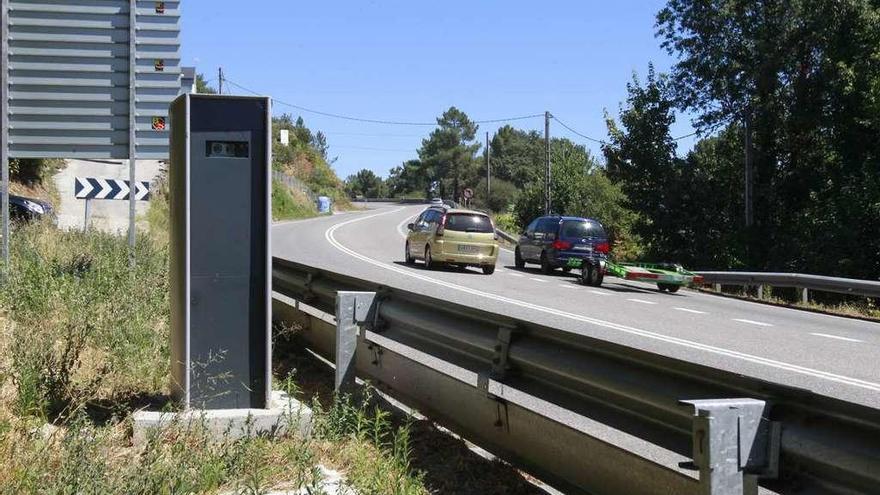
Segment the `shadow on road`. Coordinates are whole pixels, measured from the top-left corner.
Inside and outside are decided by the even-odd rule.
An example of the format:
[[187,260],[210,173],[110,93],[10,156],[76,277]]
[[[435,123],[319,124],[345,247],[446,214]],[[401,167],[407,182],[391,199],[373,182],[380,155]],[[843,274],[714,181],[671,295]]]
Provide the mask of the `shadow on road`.
[[407,264],[403,261],[394,261],[394,264],[419,270],[427,272],[454,273],[461,273],[469,275],[482,275],[482,273],[473,267],[461,267],[444,264],[440,265],[433,269],[428,270],[422,262],[417,262],[411,265]]

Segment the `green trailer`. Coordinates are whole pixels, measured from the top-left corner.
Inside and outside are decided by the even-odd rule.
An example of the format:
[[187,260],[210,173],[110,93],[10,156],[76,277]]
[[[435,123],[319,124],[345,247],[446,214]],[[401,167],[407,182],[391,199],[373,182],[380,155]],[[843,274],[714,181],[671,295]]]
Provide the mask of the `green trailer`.
[[646,263],[642,262],[624,263],[618,263],[606,261],[606,273],[622,279],[656,283],[660,291],[677,292],[681,286],[697,285],[702,283],[703,279],[700,275],[687,271],[680,265],[672,263]]

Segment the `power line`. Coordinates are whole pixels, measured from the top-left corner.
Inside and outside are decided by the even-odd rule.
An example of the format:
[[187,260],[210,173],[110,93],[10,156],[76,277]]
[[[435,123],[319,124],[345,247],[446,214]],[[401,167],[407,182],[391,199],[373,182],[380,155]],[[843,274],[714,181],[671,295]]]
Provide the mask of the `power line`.
[[[316,110],[287,102],[278,98],[272,97],[273,101],[286,106],[306,112],[333,118],[358,122],[377,124],[390,125],[419,126],[438,126],[437,122],[413,122],[363,118],[344,115]],[[486,124],[522,120],[540,117],[544,114],[533,114],[520,116],[496,119],[480,120],[471,121],[476,124]],[[245,87],[224,77],[225,82],[251,94],[258,95],[262,94]]]
[[400,149],[386,148],[364,147],[359,146],[337,145],[330,145],[328,149],[339,149],[362,150],[368,151],[387,152],[404,152],[415,153],[415,149]]
[[[437,122],[425,122],[399,121],[380,119],[363,118],[321,111],[288,102],[272,96],[273,101],[282,105],[306,112],[333,118],[351,121],[385,125],[418,126],[437,126]],[[476,124],[488,124],[524,120],[543,117],[544,113],[503,118],[478,120],[471,121]],[[551,117],[567,130],[580,137],[599,144],[607,144],[606,141],[589,136],[576,130],[551,113]],[[229,79],[224,74],[222,81],[254,95],[262,96],[264,94],[252,90]],[[700,134],[700,130],[691,133],[673,138],[674,142],[680,140]],[[206,85],[215,79],[205,81]]]
[[588,136],[577,131],[572,128],[559,119],[556,115],[551,114],[551,118],[552,118],[565,128],[574,134],[579,136],[585,139],[601,144],[605,144],[605,142],[601,140]]

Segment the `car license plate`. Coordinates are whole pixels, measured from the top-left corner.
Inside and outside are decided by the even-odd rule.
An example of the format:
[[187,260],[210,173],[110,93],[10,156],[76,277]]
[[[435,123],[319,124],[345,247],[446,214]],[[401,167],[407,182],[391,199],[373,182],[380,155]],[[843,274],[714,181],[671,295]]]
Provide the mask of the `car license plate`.
[[572,248],[575,250],[591,252],[592,250],[592,246],[586,245],[577,245]]
[[456,250],[460,253],[467,253],[471,254],[473,253],[477,253],[479,249],[478,246],[468,245],[458,245]]
[[569,258],[567,261],[567,266],[570,267],[580,267],[582,264],[582,260],[578,258]]

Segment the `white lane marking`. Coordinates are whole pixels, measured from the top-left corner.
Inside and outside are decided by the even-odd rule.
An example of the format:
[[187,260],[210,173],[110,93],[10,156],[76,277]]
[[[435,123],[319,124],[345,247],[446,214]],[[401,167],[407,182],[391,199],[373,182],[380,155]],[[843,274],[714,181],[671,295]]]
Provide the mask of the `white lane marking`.
[[643,304],[654,305],[659,304],[656,302],[639,299],[633,298],[629,298],[626,300]]
[[544,313],[647,338],[758,364],[873,391],[880,392],[880,383],[877,383],[788,363],[675,337],[623,325],[539,305],[447,282],[434,278],[365,256],[344,246],[335,239],[336,230],[349,224],[400,211],[403,207],[397,209],[366,216],[361,216],[333,225],[325,231],[325,239],[336,249],[355,258],[380,268],[437,285],[500,302],[514,305],[537,312]]
[[677,307],[672,308],[675,310],[696,314],[706,314],[706,312],[687,308]]
[[516,277],[524,277],[524,275],[517,273],[508,273],[508,275]]
[[[397,230],[400,235],[405,239],[407,238],[407,234],[403,230],[403,226],[412,220],[416,219],[416,216],[407,216],[404,220],[397,225]],[[404,207],[401,207],[391,212],[399,211],[404,209]],[[390,213],[389,211],[385,213]]]
[[736,321],[748,324],[752,324],[753,325],[767,327],[772,327],[773,325],[768,323],[757,321],[745,319],[740,319],[734,318],[733,321]]
[[574,285],[568,284],[559,284],[559,287],[569,289],[579,289],[579,287]]
[[529,277],[531,278],[529,279],[537,282],[546,283],[547,281],[542,279],[536,278]]
[[496,268],[496,272],[499,273],[506,273],[506,270],[502,269],[500,269]]
[[865,341],[857,339],[846,337],[835,335],[820,333],[811,333],[811,335],[840,340],[851,342],[861,343]]
[[596,290],[590,290],[591,293],[602,296],[607,296],[612,295],[609,293]]

